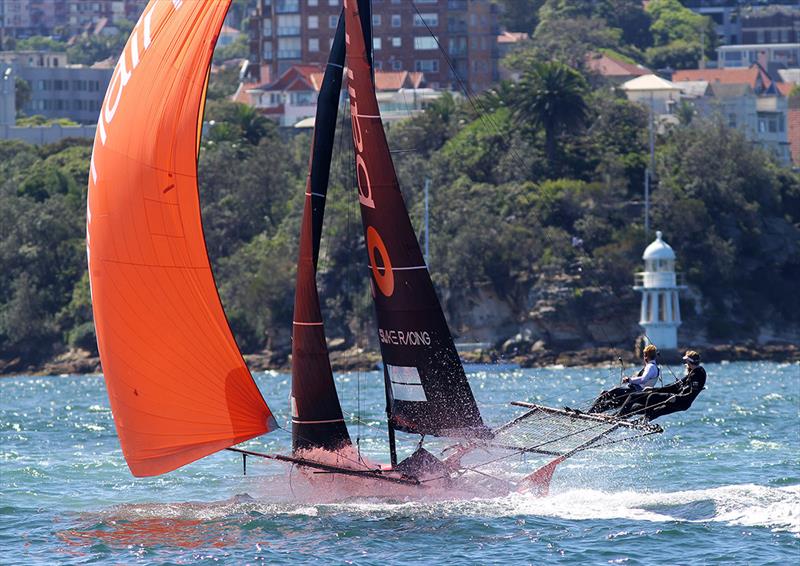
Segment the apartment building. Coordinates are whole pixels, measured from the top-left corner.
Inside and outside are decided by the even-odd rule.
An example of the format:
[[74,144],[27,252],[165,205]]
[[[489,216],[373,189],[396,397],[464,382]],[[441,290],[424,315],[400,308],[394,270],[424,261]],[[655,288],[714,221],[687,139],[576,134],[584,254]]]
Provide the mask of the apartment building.
[[0,41],[9,38],[25,38],[36,35],[40,35],[66,37],[89,30],[101,22],[111,26],[123,19],[136,22],[148,0],[0,0]]
[[[373,0],[372,7],[374,61],[376,70],[424,72],[429,86],[442,89],[458,89],[459,78],[474,92],[482,91],[498,80],[497,5],[490,0],[416,0],[415,4],[401,0]],[[259,0],[257,16],[251,19],[250,36],[250,57],[253,79],[262,83],[278,77],[292,66],[300,64],[322,64],[326,61],[341,9],[341,0]]]
[[0,63],[12,69],[16,76],[28,82],[31,87],[31,98],[23,108],[17,109],[28,115],[42,115],[48,118],[66,118],[82,124],[92,124],[96,122],[113,69],[111,65],[89,67],[69,64],[65,53],[29,51],[27,52],[0,52]]

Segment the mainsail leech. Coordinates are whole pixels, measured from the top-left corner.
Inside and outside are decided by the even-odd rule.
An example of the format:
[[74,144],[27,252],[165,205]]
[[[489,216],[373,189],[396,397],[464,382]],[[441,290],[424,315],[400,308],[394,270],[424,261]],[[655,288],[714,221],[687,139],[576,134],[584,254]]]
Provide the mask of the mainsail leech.
[[292,438],[294,451],[313,448],[322,448],[333,451],[351,443],[335,387],[329,359],[316,282],[316,273],[338,109],[345,53],[344,32],[344,19],[340,17],[318,99],[313,140],[300,238],[300,246],[296,284],[292,338]]
[[364,19],[360,2],[345,0],[348,87],[361,209],[371,274],[372,291],[377,317],[390,412],[390,424],[393,428],[414,433],[448,436],[473,436],[487,433],[456,350],[422,255],[401,194],[381,121],[372,78],[372,68],[362,23]]
[[214,452],[273,430],[277,426],[237,347],[221,305],[208,258],[202,229],[197,182],[197,136],[206,82],[214,45],[230,1],[202,0],[181,3],[151,0],[133,31],[114,72],[101,111],[92,158],[87,210],[87,246],[94,317],[100,354],[111,406],[124,455],[135,477],[165,473]]

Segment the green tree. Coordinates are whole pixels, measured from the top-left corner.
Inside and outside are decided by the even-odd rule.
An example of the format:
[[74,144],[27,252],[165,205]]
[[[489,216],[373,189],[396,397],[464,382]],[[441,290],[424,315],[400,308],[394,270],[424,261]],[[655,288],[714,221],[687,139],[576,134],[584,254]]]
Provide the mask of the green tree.
[[208,133],[208,139],[215,142],[228,141],[243,141],[256,146],[262,138],[276,131],[276,125],[251,106],[224,100],[215,100],[207,102],[205,118],[211,127]]
[[500,21],[503,27],[509,31],[514,32],[521,32],[532,34],[539,22],[538,12],[545,0],[499,0],[502,7]]
[[32,89],[30,83],[22,78],[16,77],[15,82],[15,105],[17,116],[19,117],[23,115],[23,110],[31,100],[32,94]]
[[518,122],[531,124],[544,130],[546,155],[554,171],[557,168],[559,133],[563,130],[576,129],[583,125],[588,115],[588,108],[585,97],[588,86],[581,74],[566,65],[556,62],[536,64],[522,75],[517,97],[513,102],[514,116]]
[[700,15],[685,7],[677,0],[652,0],[647,6],[646,10],[653,20],[650,28],[655,46],[646,53],[650,65],[659,67],[686,68],[695,67],[704,53],[706,57],[714,57],[717,39],[714,23],[710,18]]

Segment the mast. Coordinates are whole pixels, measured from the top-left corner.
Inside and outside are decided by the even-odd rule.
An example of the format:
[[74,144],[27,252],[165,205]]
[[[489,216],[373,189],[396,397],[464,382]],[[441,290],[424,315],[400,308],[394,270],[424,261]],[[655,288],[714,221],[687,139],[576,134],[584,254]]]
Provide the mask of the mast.
[[329,359],[316,281],[316,273],[337,117],[345,52],[344,19],[340,17],[318,99],[315,124],[301,229],[292,336],[292,395],[291,400],[293,452],[315,448],[334,451],[351,443],[336,390]]

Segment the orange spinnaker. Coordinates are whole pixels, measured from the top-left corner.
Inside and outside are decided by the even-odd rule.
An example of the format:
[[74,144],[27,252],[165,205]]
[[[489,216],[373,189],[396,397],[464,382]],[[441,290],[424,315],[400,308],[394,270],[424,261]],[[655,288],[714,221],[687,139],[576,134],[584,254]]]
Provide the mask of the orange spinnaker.
[[273,430],[277,426],[238,350],[222,308],[209,263],[202,230],[197,181],[197,135],[207,76],[215,42],[230,0],[151,0],[134,30],[119,61],[106,94],[95,139],[89,185],[87,220],[87,244],[94,316],[103,370],[116,426],[126,461],[135,477],[162,474],[221,449]]

